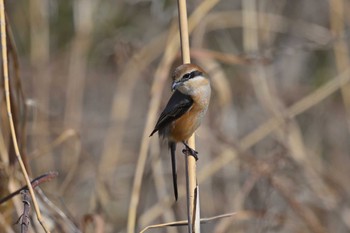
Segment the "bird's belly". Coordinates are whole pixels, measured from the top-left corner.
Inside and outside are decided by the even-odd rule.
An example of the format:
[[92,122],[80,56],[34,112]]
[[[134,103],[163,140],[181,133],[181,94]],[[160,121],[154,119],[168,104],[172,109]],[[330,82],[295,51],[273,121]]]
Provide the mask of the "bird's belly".
[[[186,113],[181,117],[172,123],[170,131],[170,139],[177,142],[184,141],[188,140],[195,131],[199,126],[201,122],[201,120],[204,114],[205,110],[200,111],[195,113],[190,111]],[[192,111],[194,110],[193,108]]]

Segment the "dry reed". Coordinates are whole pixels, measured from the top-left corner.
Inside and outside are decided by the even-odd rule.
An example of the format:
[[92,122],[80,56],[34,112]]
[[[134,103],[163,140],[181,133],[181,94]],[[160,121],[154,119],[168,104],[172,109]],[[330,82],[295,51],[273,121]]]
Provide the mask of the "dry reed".
[[[155,139],[149,140],[148,135],[159,109],[165,104],[170,72],[181,60],[176,18],[177,2],[151,1],[94,1],[88,10],[82,0],[71,2],[35,0],[6,2],[7,43],[12,114],[20,152],[30,176],[52,170],[59,170],[60,176],[40,189],[36,187],[36,193],[40,198],[40,208],[49,227],[59,232],[126,232],[129,220],[131,233],[149,227],[148,232],[187,233],[186,221],[175,223],[175,219],[185,219],[187,215],[181,203],[185,201],[185,182],[179,182],[179,202],[174,205],[169,178],[169,160]],[[235,216],[206,222],[202,227],[202,232],[259,232],[264,231],[287,232],[350,232],[348,179],[349,173],[349,111],[347,90],[349,85],[349,17],[346,13],[350,6],[348,0],[260,1],[255,0],[233,1],[205,0],[199,3],[188,2],[191,49],[191,60],[205,68],[211,78],[213,93],[208,114],[196,135],[201,158],[198,163],[198,183],[201,187],[201,218],[235,211]],[[0,85],[0,198],[22,186],[22,179],[12,144],[3,85]],[[13,224],[24,207],[19,197],[0,206],[0,232],[19,232],[19,227]],[[184,164],[179,164],[179,180],[184,180]],[[33,221],[32,232],[42,232],[37,221]],[[165,222],[162,228],[149,229]],[[176,226],[164,227],[172,223]]]

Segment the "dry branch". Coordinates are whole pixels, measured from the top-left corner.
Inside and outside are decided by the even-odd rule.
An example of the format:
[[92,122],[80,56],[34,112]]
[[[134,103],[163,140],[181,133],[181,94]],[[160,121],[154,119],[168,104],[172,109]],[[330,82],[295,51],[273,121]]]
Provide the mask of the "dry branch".
[[[31,181],[31,187],[34,188],[35,188],[41,184],[41,183],[50,181],[51,180],[56,177],[57,177],[58,173],[56,172],[49,172],[47,173],[42,175],[36,178]],[[15,196],[19,194],[20,194],[20,192],[25,190],[29,190],[27,184],[19,189],[5,197],[1,199],[0,200],[0,205],[4,203]]]

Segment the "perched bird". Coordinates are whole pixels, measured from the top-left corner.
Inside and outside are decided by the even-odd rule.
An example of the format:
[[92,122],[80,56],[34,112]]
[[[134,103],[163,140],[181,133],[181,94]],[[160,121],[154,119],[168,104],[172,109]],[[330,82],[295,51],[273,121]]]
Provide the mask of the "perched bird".
[[176,145],[178,142],[182,142],[189,153],[197,159],[197,152],[188,146],[187,141],[199,126],[200,126],[202,119],[206,112],[209,104],[211,92],[210,82],[205,72],[199,66],[192,64],[183,64],[175,69],[173,76],[172,91],[174,91],[165,108],[159,118],[154,129],[150,135],[151,137],[155,132],[159,131],[159,135],[167,140],[171,155],[173,182],[175,198],[177,200],[178,196],[177,185],[176,160],[175,155]]

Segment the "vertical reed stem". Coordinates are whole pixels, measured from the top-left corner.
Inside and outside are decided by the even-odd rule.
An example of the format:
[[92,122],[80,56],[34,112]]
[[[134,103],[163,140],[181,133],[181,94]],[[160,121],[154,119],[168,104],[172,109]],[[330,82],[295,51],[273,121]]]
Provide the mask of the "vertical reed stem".
[[[196,162],[194,156],[186,156],[186,173],[187,197],[188,219],[188,225],[189,233],[199,233],[200,231],[199,196],[199,192],[197,183],[196,172]],[[182,60],[183,64],[190,63],[190,50],[189,41],[188,26],[187,15],[186,0],[178,0],[179,24],[180,34],[181,48]],[[195,135],[193,134],[188,142],[189,146],[194,149],[195,147]]]

